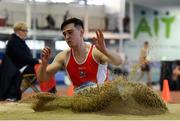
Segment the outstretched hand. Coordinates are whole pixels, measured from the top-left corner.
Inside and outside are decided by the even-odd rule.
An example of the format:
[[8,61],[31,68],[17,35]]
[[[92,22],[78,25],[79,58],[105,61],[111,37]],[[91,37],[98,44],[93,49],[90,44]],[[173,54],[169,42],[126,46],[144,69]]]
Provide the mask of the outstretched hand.
[[98,37],[94,37],[92,38],[94,41],[94,43],[97,49],[103,53],[106,54],[107,52],[107,51],[104,38],[103,34],[101,30],[97,30],[96,32],[96,36]]
[[44,47],[41,53],[41,58],[42,64],[48,64],[48,61],[50,57],[51,53],[51,49],[49,47],[45,47],[45,49]]

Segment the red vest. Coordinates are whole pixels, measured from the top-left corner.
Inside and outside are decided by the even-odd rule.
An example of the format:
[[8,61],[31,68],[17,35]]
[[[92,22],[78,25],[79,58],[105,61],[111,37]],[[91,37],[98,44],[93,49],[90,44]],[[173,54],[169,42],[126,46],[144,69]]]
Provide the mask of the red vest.
[[[43,82],[39,82],[40,84],[40,88],[42,92],[47,92],[51,89],[56,86],[56,81],[54,76],[55,75],[51,76],[49,80]],[[40,64],[36,64],[34,67],[36,74],[37,76],[38,67],[39,69]]]
[[[69,59],[66,65],[66,69],[69,77],[75,87],[77,87],[81,85],[83,83],[89,81],[97,83],[98,81],[98,77],[97,75],[99,71],[99,65],[95,60],[93,57],[92,51],[93,49],[93,45],[92,45],[89,50],[88,55],[83,63],[77,63],[77,62],[74,57],[73,52],[73,51],[71,48],[70,55]],[[107,76],[107,67],[106,70],[106,75],[105,79],[108,79],[106,78]],[[102,76],[104,76],[103,74]],[[103,81],[105,81],[104,79]]]

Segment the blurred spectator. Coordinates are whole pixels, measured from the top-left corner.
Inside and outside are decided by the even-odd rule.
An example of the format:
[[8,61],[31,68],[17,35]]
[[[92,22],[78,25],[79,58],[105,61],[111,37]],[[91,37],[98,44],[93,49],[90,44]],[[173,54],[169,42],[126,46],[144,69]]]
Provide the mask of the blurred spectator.
[[70,18],[71,16],[69,11],[67,10],[64,15],[63,19],[64,21]]
[[21,84],[22,77],[20,76],[23,74],[33,74],[35,73],[34,69],[34,65],[40,62],[38,61],[40,60],[33,58],[33,57],[30,50],[28,46],[26,45],[25,40],[27,36],[28,29],[26,23],[22,22],[17,22],[14,26],[14,33],[11,35],[6,47],[5,56],[3,59],[2,66],[1,64],[0,87],[0,99],[4,99],[10,101],[16,101],[21,99],[21,93],[22,93],[20,88]]
[[51,16],[53,15],[48,14],[46,18],[47,22],[48,26],[47,24],[47,29],[55,29],[55,21],[53,17]]
[[[30,49],[25,42],[27,36],[28,30],[26,23],[22,22],[17,22],[14,26],[14,32],[11,36],[7,44],[6,49],[6,55],[8,55],[12,61],[16,66],[19,70],[20,69],[24,66],[27,65],[31,67],[28,67],[33,69],[28,71],[34,72],[34,65],[40,62],[38,59],[33,58],[32,54]],[[24,71],[23,73],[25,73]]]
[[147,84],[150,88],[152,85],[151,77],[150,70],[150,64],[149,66],[150,62],[148,56],[147,58],[149,49],[149,43],[146,41],[145,40],[143,47],[140,52],[139,61],[141,69],[141,73],[139,79],[138,77],[138,81],[142,79],[145,73],[147,74]]
[[130,20],[129,16],[126,15],[123,20],[123,24],[124,32],[130,32]]

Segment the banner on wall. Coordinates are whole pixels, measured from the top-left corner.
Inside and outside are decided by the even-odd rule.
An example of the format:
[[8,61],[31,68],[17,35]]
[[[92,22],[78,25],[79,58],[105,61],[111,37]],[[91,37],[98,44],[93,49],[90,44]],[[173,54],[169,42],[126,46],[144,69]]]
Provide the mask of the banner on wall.
[[150,44],[150,50],[149,55],[151,59],[155,61],[168,60],[175,60],[180,59],[180,48],[180,38],[179,34],[180,28],[180,21],[177,21],[177,16],[179,15],[174,12],[170,11],[152,10],[154,9],[152,9],[137,5],[135,5],[134,8],[134,41],[128,42],[125,43],[125,53],[130,56],[133,60],[137,59],[140,49],[143,45],[144,41],[148,41]]

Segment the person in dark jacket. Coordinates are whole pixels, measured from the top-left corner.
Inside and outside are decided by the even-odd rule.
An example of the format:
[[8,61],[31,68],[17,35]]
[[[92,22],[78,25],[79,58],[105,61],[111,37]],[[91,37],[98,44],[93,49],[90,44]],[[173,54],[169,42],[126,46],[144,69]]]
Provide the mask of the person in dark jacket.
[[[26,23],[22,22],[17,22],[14,26],[14,33],[11,35],[9,40],[6,46],[5,56],[7,56],[17,69],[19,72],[20,70],[21,75],[26,74],[32,73],[35,74],[34,68],[35,64],[37,64],[41,62],[37,59],[33,58],[32,54],[29,47],[26,45],[25,40],[27,36],[28,30]],[[20,86],[19,83],[21,83],[21,79],[17,80],[15,80],[19,82],[13,83],[12,84],[10,79],[5,81],[8,81],[9,82],[7,87],[8,89],[7,92],[5,92],[7,96],[4,97],[4,98],[12,100],[19,100],[21,96],[17,95],[13,95],[9,94],[8,90],[12,90],[8,88],[13,87],[12,86],[12,85],[16,85],[14,89],[13,89],[15,93],[18,90],[20,90]],[[4,75],[1,74],[1,76],[4,76]],[[4,80],[0,80],[3,81],[4,81]],[[3,71],[2,69],[1,71]],[[2,78],[4,77],[0,77]],[[17,85],[18,83],[18,87]],[[12,79],[13,81],[13,78]]]
[[48,26],[47,24],[47,29],[55,29],[55,21],[53,17],[51,16],[53,15],[48,14],[46,18],[47,22]]
[[6,55],[3,58],[2,65],[1,63],[0,70],[0,100],[4,100],[15,101],[21,99],[21,91],[19,87],[20,87],[22,78],[21,75],[20,71],[18,69],[12,62],[10,58]]
[[19,22],[14,25],[14,33],[11,35],[6,47],[6,52],[5,52],[16,66],[19,70],[20,69],[25,66],[28,65],[28,66],[23,73],[30,73],[28,72],[34,73],[34,65],[39,63],[39,60],[34,58],[33,57],[30,48],[26,45],[25,40],[27,36],[28,31],[27,26],[24,22]]

